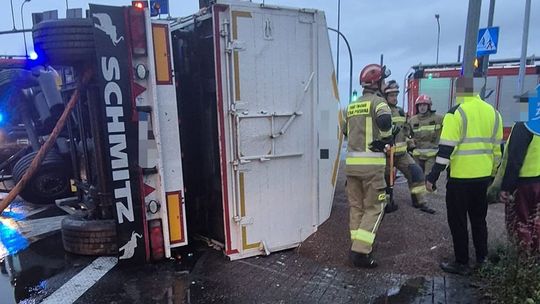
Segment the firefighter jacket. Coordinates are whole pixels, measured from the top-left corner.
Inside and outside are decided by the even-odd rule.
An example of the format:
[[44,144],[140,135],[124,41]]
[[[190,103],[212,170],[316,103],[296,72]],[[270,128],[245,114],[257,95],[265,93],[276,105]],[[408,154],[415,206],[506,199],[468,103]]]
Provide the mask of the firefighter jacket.
[[438,149],[438,145],[442,127],[443,116],[437,114],[433,111],[429,111],[424,114],[418,114],[412,117],[409,121],[410,134],[414,142],[413,156],[417,157],[420,159],[426,159],[436,156]]
[[[391,136],[390,109],[383,98],[370,92],[364,92],[363,95],[353,102],[349,104],[343,115],[344,119],[342,127],[344,134],[348,137],[348,141],[345,171],[347,175],[358,175],[364,173],[368,170],[386,165],[386,157],[384,151],[373,151],[372,144],[375,141],[380,141]],[[388,115],[388,124],[387,128],[379,125],[380,119],[383,115]]]
[[516,188],[518,183],[523,183],[536,182],[540,181],[540,136],[532,133],[523,122],[518,122],[513,128],[509,138],[506,151],[508,158],[506,165],[505,172],[501,187],[503,191],[513,192]]
[[406,116],[402,108],[397,106],[389,105],[392,113],[392,121],[394,128],[398,128],[401,130],[394,136],[395,154],[397,156],[402,155],[407,152],[407,141],[409,140],[410,134],[409,126],[407,123]]
[[485,102],[477,95],[473,96],[458,97],[458,104],[450,109],[443,119],[443,124],[436,161],[432,171],[428,176],[428,181],[432,182],[437,180],[440,172],[449,164],[451,179],[482,179],[494,176],[501,157],[501,149],[500,144],[502,140],[503,126],[501,114],[489,104]]

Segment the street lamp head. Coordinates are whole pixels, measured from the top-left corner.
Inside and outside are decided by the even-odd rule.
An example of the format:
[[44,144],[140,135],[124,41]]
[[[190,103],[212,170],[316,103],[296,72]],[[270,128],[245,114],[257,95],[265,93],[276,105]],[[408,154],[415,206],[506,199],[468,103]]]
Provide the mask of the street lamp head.
[[439,14],[435,14],[435,18],[438,19],[439,19],[440,15]]

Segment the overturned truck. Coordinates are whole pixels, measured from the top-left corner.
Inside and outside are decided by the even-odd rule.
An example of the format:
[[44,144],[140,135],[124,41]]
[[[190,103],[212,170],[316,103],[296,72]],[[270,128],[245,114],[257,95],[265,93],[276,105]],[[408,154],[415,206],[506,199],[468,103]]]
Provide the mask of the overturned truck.
[[222,248],[232,260],[273,252],[297,246],[315,231],[330,215],[337,175],[342,137],[339,127],[339,99],[325,17],[322,11],[270,6],[243,1],[218,1],[189,17],[170,20],[151,19],[147,9],[90,5],[89,15],[83,19],[44,20],[34,26],[35,51],[49,64],[73,66],[78,77],[93,70],[90,81],[79,84],[81,117],[73,117],[81,127],[76,135],[71,136],[73,155],[78,159],[75,177],[78,192],[77,203],[86,205],[79,213],[63,222],[64,247],[71,252],[86,254],[118,254],[120,262],[142,262],[170,257],[172,249],[186,245],[191,237],[198,236]]

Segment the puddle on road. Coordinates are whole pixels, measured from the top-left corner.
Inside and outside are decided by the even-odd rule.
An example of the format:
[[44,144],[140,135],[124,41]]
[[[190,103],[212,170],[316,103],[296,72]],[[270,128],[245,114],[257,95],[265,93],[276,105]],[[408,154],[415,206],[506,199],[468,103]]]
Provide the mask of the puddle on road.
[[413,303],[415,299],[423,295],[425,291],[429,289],[428,282],[424,277],[419,277],[407,280],[401,287],[395,287],[387,291],[387,293],[375,299],[374,304],[396,304]]
[[10,304],[20,302],[40,294],[47,286],[47,280],[64,269],[67,263],[66,262],[60,233],[58,232],[52,236],[38,241],[30,245],[25,249],[13,254],[0,259],[0,293],[2,296],[2,303]]

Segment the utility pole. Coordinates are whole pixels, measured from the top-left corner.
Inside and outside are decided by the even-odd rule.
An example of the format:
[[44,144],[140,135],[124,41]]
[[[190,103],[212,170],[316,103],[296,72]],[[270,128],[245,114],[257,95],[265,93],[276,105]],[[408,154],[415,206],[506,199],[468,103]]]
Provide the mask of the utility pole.
[[477,39],[479,26],[479,22],[481,9],[481,0],[469,0],[469,1],[465,38],[462,71],[463,77],[473,78],[474,68],[473,63],[476,56]]
[[460,63],[461,61],[461,57],[462,45],[458,45],[458,51],[457,62]]
[[[489,54],[484,57],[482,70],[484,74],[484,84],[482,87],[480,94],[481,98],[484,99],[485,97],[487,81],[487,76],[489,65]],[[495,0],[490,0],[489,12],[488,19],[488,24],[487,26],[488,28],[493,26],[494,13],[495,5]]]
[[525,12],[523,29],[522,44],[522,48],[520,62],[518,81],[518,90],[517,94],[519,95],[523,94],[526,63],[527,48],[528,40],[529,23],[530,17],[531,0],[526,0]]

